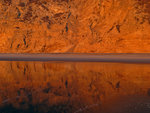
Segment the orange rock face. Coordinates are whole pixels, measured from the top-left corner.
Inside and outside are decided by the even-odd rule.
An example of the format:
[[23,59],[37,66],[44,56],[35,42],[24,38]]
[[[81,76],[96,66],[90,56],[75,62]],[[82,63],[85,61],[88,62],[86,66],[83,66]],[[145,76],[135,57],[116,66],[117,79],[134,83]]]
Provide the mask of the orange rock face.
[[0,52],[7,53],[11,52],[16,53],[16,52],[23,53],[45,53],[68,52],[91,53],[145,53],[150,52],[150,0],[0,0],[0,39]]

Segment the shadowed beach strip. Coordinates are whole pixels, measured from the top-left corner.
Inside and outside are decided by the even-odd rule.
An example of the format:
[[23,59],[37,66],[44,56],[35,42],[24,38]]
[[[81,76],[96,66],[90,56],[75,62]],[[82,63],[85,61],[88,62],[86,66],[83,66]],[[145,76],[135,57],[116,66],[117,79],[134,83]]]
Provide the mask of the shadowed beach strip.
[[63,54],[59,53],[55,54],[11,54],[7,53],[9,54],[0,54],[0,61],[62,61],[79,62],[119,62],[136,63],[150,63],[150,54],[67,54],[69,53]]

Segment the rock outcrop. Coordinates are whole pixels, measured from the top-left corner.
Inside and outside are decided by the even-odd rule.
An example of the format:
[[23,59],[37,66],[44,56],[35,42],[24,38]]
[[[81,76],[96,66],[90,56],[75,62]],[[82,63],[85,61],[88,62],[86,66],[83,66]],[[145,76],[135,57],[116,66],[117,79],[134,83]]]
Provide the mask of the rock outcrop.
[[90,53],[145,53],[150,52],[150,1],[148,0],[1,0],[0,3],[0,42],[0,52],[7,53],[11,52],[16,53],[48,53],[67,52]]

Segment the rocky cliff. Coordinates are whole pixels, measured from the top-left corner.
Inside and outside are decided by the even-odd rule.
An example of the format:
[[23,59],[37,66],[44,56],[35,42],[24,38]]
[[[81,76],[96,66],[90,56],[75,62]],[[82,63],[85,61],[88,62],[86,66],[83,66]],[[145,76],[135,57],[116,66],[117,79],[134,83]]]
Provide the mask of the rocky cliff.
[[148,0],[1,0],[0,3],[0,52],[10,52],[17,53],[15,52],[25,53],[37,53],[41,52],[45,53],[68,52],[91,53],[145,53],[150,52],[150,1]]

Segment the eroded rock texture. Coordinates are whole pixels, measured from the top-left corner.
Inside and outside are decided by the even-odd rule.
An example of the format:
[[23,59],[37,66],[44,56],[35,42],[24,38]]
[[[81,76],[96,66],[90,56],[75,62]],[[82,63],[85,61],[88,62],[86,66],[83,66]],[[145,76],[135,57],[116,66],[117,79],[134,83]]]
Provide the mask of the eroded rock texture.
[[124,53],[128,52],[139,53],[143,53],[150,52],[150,1],[148,0],[0,0],[0,39],[0,52],[28,52],[32,53],[43,52],[71,52],[108,53],[112,52],[115,53]]

